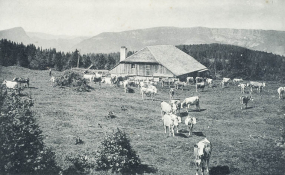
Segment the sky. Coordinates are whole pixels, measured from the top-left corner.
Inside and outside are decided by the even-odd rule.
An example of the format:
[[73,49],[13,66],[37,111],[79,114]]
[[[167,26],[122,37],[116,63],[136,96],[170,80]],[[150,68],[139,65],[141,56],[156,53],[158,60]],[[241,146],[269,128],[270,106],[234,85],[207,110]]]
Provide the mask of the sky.
[[252,29],[275,30],[285,31],[285,0],[0,0],[0,30],[4,30],[16,27],[21,27],[28,32],[38,32],[56,35],[83,36],[94,36],[103,32],[117,32],[129,30],[169,26],[185,28],[192,27],[228,28],[245,29]]

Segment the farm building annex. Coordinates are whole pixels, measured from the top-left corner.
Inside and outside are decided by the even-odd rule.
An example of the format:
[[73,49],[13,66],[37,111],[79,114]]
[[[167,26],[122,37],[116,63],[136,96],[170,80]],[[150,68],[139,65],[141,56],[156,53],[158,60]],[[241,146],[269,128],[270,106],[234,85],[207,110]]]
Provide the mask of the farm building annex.
[[134,76],[151,77],[176,77],[182,80],[189,76],[194,77],[204,75],[209,72],[207,68],[189,55],[172,45],[157,45],[155,46],[148,46],[144,48],[130,56],[126,58],[127,52],[127,48],[123,46],[120,50],[120,62],[112,69],[110,71],[111,74],[120,75]]

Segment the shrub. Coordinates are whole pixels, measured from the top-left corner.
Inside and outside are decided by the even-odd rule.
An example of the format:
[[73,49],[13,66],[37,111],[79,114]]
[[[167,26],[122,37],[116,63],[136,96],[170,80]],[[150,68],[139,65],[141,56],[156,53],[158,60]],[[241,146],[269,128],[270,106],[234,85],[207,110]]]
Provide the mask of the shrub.
[[111,170],[114,174],[114,172],[118,173],[119,172],[124,174],[125,173],[129,174],[134,173],[137,168],[141,165],[141,162],[138,155],[136,155],[136,153],[132,148],[130,144],[130,140],[127,137],[125,133],[118,129],[117,128],[117,132],[113,133],[113,134],[108,136],[103,140],[101,144],[100,149],[97,153],[96,158],[96,170],[106,170],[104,171]]
[[63,171],[63,174],[65,175],[76,174],[74,175],[81,174],[90,174],[90,170],[92,170],[94,168],[95,164],[94,159],[90,158],[86,155],[70,155],[66,156],[65,160],[72,163],[72,165],[67,169]]
[[55,174],[59,172],[60,168],[56,165],[55,158],[55,154],[49,149],[45,148],[43,141],[42,132],[36,122],[36,120],[32,112],[29,108],[31,106],[31,102],[26,100],[22,100],[18,95],[13,94],[9,94],[3,95],[2,91],[0,91],[1,95],[0,110],[0,141],[1,145],[0,150],[0,174]]
[[70,87],[74,90],[76,91],[83,92],[90,91],[91,87],[87,85],[87,83],[85,79],[83,79],[82,75],[81,75],[78,73],[68,70],[69,71],[65,71],[63,75],[55,80],[55,84],[58,86],[62,87],[63,86]]

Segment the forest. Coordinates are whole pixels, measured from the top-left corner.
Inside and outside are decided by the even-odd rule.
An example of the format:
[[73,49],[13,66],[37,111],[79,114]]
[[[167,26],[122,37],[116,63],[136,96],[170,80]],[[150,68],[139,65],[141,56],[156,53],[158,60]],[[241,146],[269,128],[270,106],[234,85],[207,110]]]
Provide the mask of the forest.
[[[285,80],[285,57],[270,53],[252,50],[238,46],[221,44],[201,44],[197,45],[179,45],[176,47],[190,55],[209,69],[213,78],[226,77],[234,78],[235,77],[254,80]],[[49,68],[54,68],[55,70],[62,71],[73,67],[77,67],[79,57],[79,67],[86,68],[93,64],[95,69],[104,69],[109,70],[119,62],[120,58],[120,52],[106,54],[98,53],[81,54],[78,50],[66,53],[58,51],[53,48],[47,49],[43,49],[32,44],[26,46],[21,43],[17,43],[3,39],[0,42],[0,65],[5,66],[11,66],[15,65],[27,68],[41,70],[45,70]],[[130,51],[126,54],[129,56],[135,53],[135,51]]]

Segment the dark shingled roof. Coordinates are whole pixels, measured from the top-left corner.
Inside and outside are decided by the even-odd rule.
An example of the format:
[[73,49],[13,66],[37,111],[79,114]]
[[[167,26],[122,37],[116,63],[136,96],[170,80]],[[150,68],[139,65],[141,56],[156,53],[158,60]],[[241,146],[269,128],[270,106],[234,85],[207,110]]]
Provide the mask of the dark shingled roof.
[[208,69],[192,57],[179,49],[172,45],[157,45],[155,46],[148,46],[132,55],[121,62],[132,62],[153,63],[157,63],[162,65],[172,72],[173,74],[177,76],[197,71],[205,69],[206,70]]

